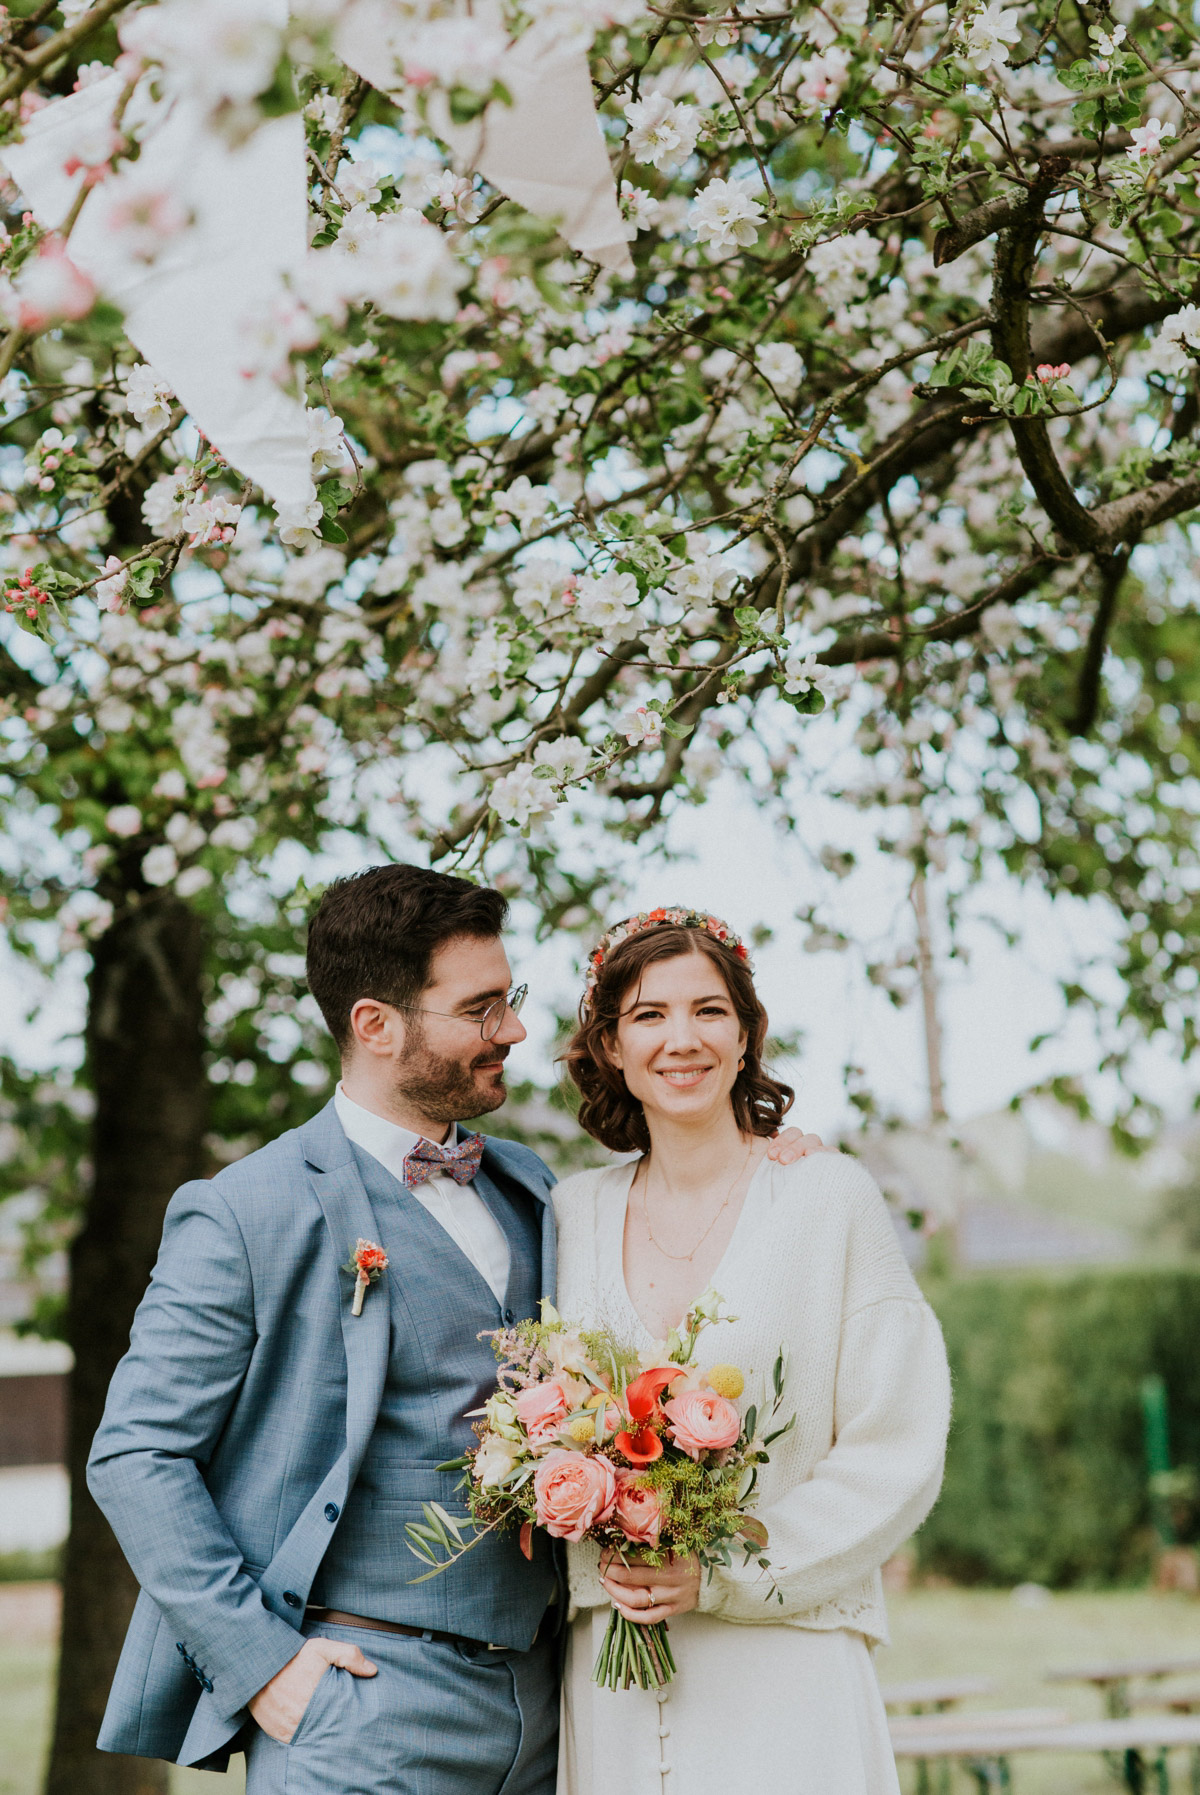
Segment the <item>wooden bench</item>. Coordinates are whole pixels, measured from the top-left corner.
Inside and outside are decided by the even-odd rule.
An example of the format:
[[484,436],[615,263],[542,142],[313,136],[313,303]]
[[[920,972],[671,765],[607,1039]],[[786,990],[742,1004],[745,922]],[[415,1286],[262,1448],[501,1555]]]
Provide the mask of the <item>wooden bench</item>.
[[[959,1760],[975,1780],[980,1792],[1012,1788],[1010,1760],[1019,1753],[1043,1752],[1101,1753],[1117,1761],[1126,1788],[1140,1795],[1149,1789],[1148,1774],[1155,1776],[1158,1795],[1170,1795],[1168,1752],[1183,1747],[1192,1751],[1192,1790],[1199,1791],[1196,1754],[1200,1754],[1200,1717],[1164,1714],[1049,1725],[1009,1725],[1005,1715],[998,1726],[987,1713],[945,1716],[957,1724],[944,1724],[943,1716],[899,1719],[890,1723],[895,1757],[921,1762]],[[1142,1754],[1154,1753],[1154,1763],[1148,1768]]]

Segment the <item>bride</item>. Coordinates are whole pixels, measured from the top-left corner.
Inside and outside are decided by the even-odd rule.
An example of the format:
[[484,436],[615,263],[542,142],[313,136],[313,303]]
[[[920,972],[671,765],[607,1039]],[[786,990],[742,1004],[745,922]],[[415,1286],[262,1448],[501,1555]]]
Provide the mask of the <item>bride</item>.
[[[755,1513],[769,1529],[769,1558],[783,1605],[751,1562],[703,1576],[694,1558],[652,1569],[602,1560],[590,1543],[569,1547],[572,1618],[568,1633],[558,1795],[598,1795],[618,1778],[625,1795],[690,1795],[769,1788],[773,1795],[898,1795],[899,1786],[870,1650],[887,1636],[879,1567],[929,1512],[940,1484],[951,1393],[939,1327],[906,1266],[878,1187],[855,1159],[822,1153],[784,1167],[768,1160],[764,1149],[793,1095],[762,1068],[767,1022],[741,942],[716,918],[676,909],[637,916],[609,931],[594,952],[567,1067],[581,1094],[580,1124],[603,1144],[636,1160],[568,1177],[553,1193],[559,1237],[559,1308],[573,1318],[606,1326],[645,1352],[663,1340],[706,1286],[714,1285],[738,1320],[701,1336],[700,1362],[735,1361],[754,1393],[783,1345],[789,1356],[784,1412],[797,1411],[796,1427],[772,1448]],[[590,1678],[611,1603],[634,1622],[668,1620],[679,1677],[659,1692],[600,1689]]]

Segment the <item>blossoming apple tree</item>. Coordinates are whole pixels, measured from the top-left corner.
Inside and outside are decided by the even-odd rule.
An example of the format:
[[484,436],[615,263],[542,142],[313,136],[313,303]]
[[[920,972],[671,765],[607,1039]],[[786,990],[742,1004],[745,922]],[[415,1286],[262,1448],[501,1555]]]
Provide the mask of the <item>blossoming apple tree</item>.
[[[295,879],[309,851],[339,829],[508,883],[554,924],[600,903],[620,844],[651,838],[727,770],[787,818],[818,776],[914,865],[948,864],[961,885],[998,860],[1017,876],[1107,905],[1118,932],[1117,978],[1067,992],[1102,1011],[1113,1066],[1148,1032],[1195,1048],[1199,677],[1192,533],[1200,486],[1196,366],[1200,351],[1200,41],[1189,14],[1168,4],[1036,5],[688,0],[408,0],[389,9],[388,79],[367,80],[351,50],[370,0],[313,0],[254,10],[222,0],[22,2],[2,24],[0,106],[8,142],[32,141],[43,109],[109,81],[114,104],[71,145],[62,173],[79,195],[49,231],[11,185],[3,257],[5,805],[22,848],[11,909],[14,938],[46,947],[48,919],[92,955],[91,1076],[100,1095],[95,1184],[120,1211],[130,1166],[157,1159],[156,1201],[203,1156],[208,1039],[231,1135],[281,1123],[297,1102],[286,1068],[320,1057],[311,1019],[294,1001]],[[185,102],[230,155],[287,116],[304,120],[309,249],[250,316],[219,291],[190,331],[197,356],[236,324],[238,376],[289,401],[312,489],[278,503],[216,429],[203,436],[161,368],[132,346],[110,292],[71,258],[78,220],[111,192],[110,239],[149,285],[198,228],[199,200],[151,180],[154,109]],[[513,104],[505,56],[586,54],[626,245],[597,260],[481,176],[460,134]],[[52,1788],[131,1789],[126,1767],[97,1767],[82,1743],[110,1643],[97,1622],[60,1715]],[[242,1065],[278,1114],[251,1122],[233,1098]],[[104,1224],[76,1241],[76,1272],[102,1264]],[[120,1339],[98,1353],[79,1440]],[[129,1254],[131,1291],[153,1250],[149,1225]],[[836,941],[836,903],[811,921]]]

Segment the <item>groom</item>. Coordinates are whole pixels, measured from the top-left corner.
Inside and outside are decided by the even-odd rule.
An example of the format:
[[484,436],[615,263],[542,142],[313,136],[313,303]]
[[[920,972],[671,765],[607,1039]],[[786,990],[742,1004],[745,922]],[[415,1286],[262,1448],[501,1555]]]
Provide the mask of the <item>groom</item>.
[[[554,1795],[558,1698],[556,1634],[564,1611],[562,1582],[550,1543],[538,1535],[530,1564],[510,1536],[489,1535],[448,1572],[424,1582],[404,1532],[431,1500],[461,1514],[453,1474],[437,1468],[474,1441],[467,1419],[493,1389],[496,1367],[484,1332],[528,1318],[554,1289],[553,1176],[532,1151],[506,1140],[459,1134],[456,1124],[505,1102],[504,1059],[525,1034],[501,936],[508,908],[500,893],[421,868],[388,864],[332,885],[308,932],[308,982],[342,1054],[342,1080],[332,1101],[308,1124],[172,1198],[159,1257],[92,1449],[88,1481],[142,1586],[99,1737],[100,1748],[224,1770],[232,1751],[246,1751],[248,1795],[426,1795]],[[355,1314],[356,1251],[366,1245],[387,1255]]]

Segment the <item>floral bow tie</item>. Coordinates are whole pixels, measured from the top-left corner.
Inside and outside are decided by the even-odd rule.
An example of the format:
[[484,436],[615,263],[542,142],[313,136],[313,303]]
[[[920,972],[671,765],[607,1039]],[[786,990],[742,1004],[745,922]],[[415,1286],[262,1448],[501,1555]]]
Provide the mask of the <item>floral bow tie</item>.
[[479,1172],[484,1146],[484,1138],[478,1134],[467,1134],[461,1138],[455,1146],[447,1148],[423,1138],[406,1157],[404,1163],[404,1182],[411,1188],[443,1173],[462,1185],[470,1183]]

